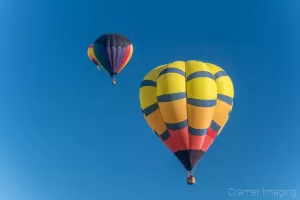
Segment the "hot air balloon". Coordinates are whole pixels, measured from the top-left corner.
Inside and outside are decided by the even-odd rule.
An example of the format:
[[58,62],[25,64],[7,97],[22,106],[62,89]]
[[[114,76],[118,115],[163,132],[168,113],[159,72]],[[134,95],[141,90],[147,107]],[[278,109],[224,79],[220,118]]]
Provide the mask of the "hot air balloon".
[[119,74],[124,67],[126,66],[130,59],[132,55],[133,51],[133,46],[129,39],[124,36],[120,34],[107,34],[100,36],[94,43],[94,53],[96,60],[100,63],[102,67],[106,69],[106,70],[112,78],[112,82],[115,86],[116,83],[115,76]]
[[175,155],[188,172],[187,182],[190,186],[196,183],[193,171],[197,163],[213,142],[217,135],[219,135],[227,121],[233,105],[234,90],[232,82],[230,78],[225,71],[216,65],[193,60],[185,62],[179,61],[157,67],[147,74],[141,84],[139,94],[140,104],[144,117],[151,128],[159,138]]
[[100,66],[101,67],[99,63],[97,61],[95,57],[93,48],[93,44],[91,44],[88,48],[87,54],[90,60],[96,65],[98,70],[100,70]]

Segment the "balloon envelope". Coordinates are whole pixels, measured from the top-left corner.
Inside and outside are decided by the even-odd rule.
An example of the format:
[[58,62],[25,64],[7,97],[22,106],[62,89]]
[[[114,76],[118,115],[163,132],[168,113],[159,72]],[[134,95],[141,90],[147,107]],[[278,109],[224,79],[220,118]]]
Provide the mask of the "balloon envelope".
[[109,74],[112,78],[113,77],[121,72],[121,71],[126,65],[129,61],[132,55],[133,51],[133,46],[130,40],[124,36],[120,34],[107,34],[100,36],[94,43],[94,54],[98,63],[100,63],[106,70]]
[[212,64],[192,60],[186,62],[178,61],[165,65],[160,66],[154,69],[147,74],[141,84],[139,95],[141,108],[146,121],[159,138],[175,155],[180,161],[187,171],[192,171],[199,160],[208,149],[227,121],[233,105],[234,90],[232,82],[230,78],[224,70],[217,66]]
[[100,66],[100,64],[98,63],[94,54],[93,45],[90,45],[88,48],[87,53],[89,58],[96,66]]

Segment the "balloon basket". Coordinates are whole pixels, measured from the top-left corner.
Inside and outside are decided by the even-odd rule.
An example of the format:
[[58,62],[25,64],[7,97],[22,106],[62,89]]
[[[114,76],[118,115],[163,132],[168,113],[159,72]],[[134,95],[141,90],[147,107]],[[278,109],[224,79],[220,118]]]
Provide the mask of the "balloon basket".
[[196,181],[194,176],[191,176],[187,178],[187,183],[188,185],[192,185],[196,184]]
[[113,80],[112,83],[114,85],[116,85],[116,80]]

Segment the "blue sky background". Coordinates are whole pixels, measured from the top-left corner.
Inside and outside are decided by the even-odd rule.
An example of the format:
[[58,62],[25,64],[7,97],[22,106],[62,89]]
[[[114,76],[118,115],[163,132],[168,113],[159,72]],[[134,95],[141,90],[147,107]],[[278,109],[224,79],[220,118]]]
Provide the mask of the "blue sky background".
[[[63,0],[39,1],[1,0],[0,6],[0,200],[156,200],[209,199],[216,200],[239,199],[280,199],[276,197],[245,197],[230,197],[227,190],[232,187],[238,189],[298,189],[297,199],[300,195],[299,96],[300,4],[299,0],[205,1],[187,0],[183,1],[159,0],[148,1],[126,0],[103,1],[95,0],[81,1]],[[217,64],[227,71],[235,84],[235,101],[230,120],[220,136],[200,162],[196,170],[197,186],[186,186],[186,174],[179,162],[155,136],[144,120],[139,107],[138,91],[140,83],[146,73],[158,65],[177,60],[197,59]],[[134,54],[131,61],[117,78],[118,86],[112,87],[110,78],[103,70],[99,72],[86,56],[87,48],[100,34],[118,32],[130,37],[134,45]],[[290,196],[281,199],[295,199]]]

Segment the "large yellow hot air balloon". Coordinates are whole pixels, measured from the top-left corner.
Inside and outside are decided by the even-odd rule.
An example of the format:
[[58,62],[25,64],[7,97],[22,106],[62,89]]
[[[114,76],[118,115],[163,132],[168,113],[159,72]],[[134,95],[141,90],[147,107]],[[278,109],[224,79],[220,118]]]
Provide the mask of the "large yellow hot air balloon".
[[198,61],[193,60],[185,62],[178,61],[155,68],[146,75],[140,86],[140,105],[145,118],[151,128],[163,142],[177,157],[188,172],[187,184],[195,184],[195,179],[193,175],[193,169],[199,160],[211,145],[226,123],[232,109],[234,93],[234,88],[231,79],[224,70],[215,65]]

